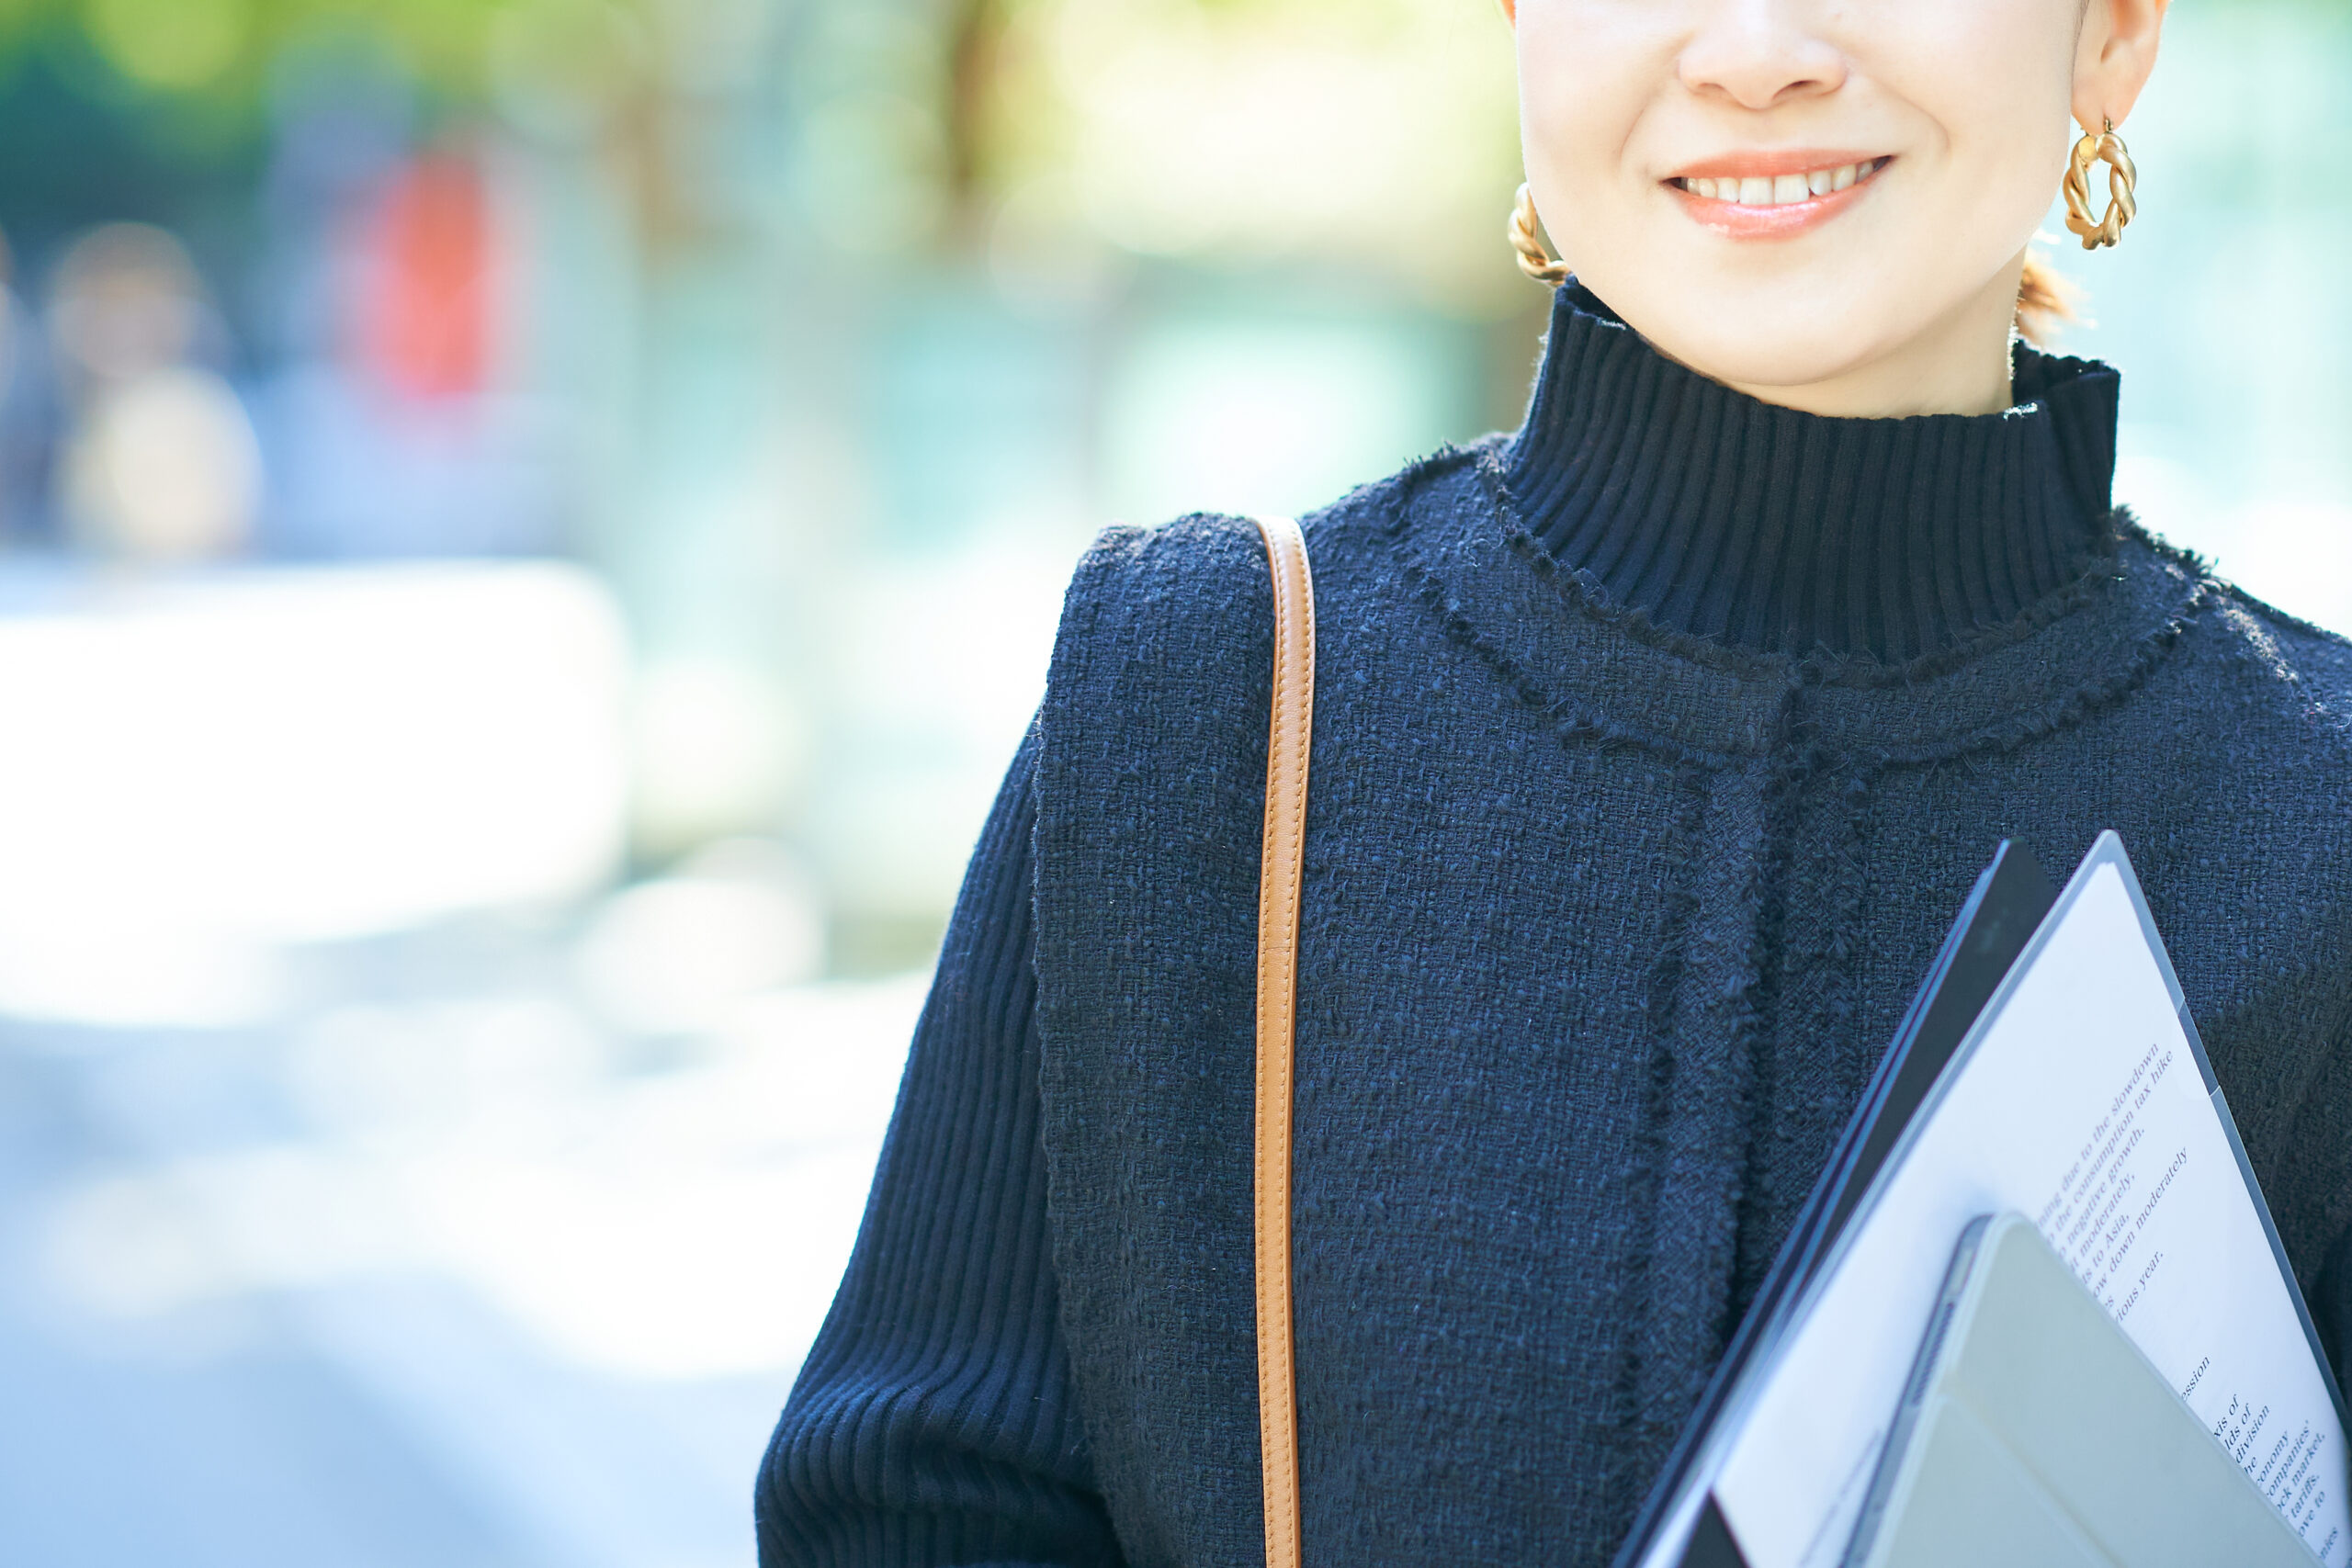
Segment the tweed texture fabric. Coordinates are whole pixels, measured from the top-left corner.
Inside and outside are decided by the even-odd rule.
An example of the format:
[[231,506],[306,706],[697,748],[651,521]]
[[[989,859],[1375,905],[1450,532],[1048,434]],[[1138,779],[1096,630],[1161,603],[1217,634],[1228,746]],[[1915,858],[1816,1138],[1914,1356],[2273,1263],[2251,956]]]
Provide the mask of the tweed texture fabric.
[[[2076,572],[1991,626],[1957,625],[1912,659],[1739,645],[1662,622],[1551,550],[1524,522],[1503,437],[1421,462],[1305,520],[1317,580],[1319,674],[1301,931],[1294,1240],[1306,1554],[1310,1563],[1606,1563],[1973,877],[2004,835],[2063,869],[2112,826],[2131,851],[2297,1271],[2327,1324],[2350,1323],[2327,1258],[2352,1210],[2352,647],[2247,599],[2118,517],[2096,519]],[[1271,592],[1256,530],[1240,519],[1196,517],[1102,536],[1072,580],[1043,708],[1010,773],[952,923],[854,1259],[772,1442],[757,1492],[763,1563],[1248,1563],[1260,1560],[1250,1190],[1254,909],[1271,652]]]

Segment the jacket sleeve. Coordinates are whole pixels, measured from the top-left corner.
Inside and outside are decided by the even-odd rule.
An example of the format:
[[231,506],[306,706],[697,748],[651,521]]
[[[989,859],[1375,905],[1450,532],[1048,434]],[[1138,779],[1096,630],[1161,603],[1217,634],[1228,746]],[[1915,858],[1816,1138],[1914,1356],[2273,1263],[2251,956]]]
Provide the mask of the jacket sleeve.
[[1035,727],[1018,751],[970,863],[920,1021],[852,1261],[776,1427],[756,1482],[755,1508],[761,1568],[842,1564],[866,1568],[926,1568],[988,1563],[1117,1564],[1120,1553],[1091,1473],[1057,1322],[1040,1132],[1031,864]]

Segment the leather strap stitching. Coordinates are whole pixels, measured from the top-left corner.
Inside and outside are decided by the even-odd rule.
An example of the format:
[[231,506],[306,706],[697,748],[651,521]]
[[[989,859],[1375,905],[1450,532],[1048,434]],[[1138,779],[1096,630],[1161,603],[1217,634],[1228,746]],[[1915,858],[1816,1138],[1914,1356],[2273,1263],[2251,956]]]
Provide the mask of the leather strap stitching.
[[1314,680],[1314,615],[1312,585],[1303,533],[1290,518],[1259,519],[1272,581],[1274,619],[1273,664],[1258,926],[1254,1150],[1254,1257],[1265,1555],[1267,1568],[1299,1568],[1300,1550],[1295,1345],[1292,1305],[1291,1187],[1297,936]]

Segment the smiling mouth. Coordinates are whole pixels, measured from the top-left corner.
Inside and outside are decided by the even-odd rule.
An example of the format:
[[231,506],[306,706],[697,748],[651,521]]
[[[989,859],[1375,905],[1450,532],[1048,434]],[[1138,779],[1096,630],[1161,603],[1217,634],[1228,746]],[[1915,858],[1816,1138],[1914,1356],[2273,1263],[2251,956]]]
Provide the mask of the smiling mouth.
[[1769,208],[1796,205],[1842,192],[1870,180],[1894,160],[1883,156],[1806,171],[1766,175],[1707,177],[1698,176],[1671,178],[1664,183],[1698,198],[1748,208]]

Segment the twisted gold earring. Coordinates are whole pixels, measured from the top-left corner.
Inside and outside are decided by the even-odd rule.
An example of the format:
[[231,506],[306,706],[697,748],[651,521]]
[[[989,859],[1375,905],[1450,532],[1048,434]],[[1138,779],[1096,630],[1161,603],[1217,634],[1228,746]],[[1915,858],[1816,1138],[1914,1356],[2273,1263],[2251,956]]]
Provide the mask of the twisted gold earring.
[[1519,187],[1507,229],[1521,270],[1532,279],[1555,287],[1565,282],[1572,275],[1566,263],[1550,255],[1538,231],[1539,221],[1529,185],[1523,182]]
[[[2111,118],[2104,118],[2104,132],[2096,136],[2086,133],[2074,148],[2064,187],[2068,229],[2081,239],[2085,250],[2118,245],[2122,230],[2137,213],[2134,193],[2136,169],[2123,141],[2115,132]],[[2095,160],[2108,163],[2109,200],[2105,216],[2094,221],[2089,206],[2088,169]]]

